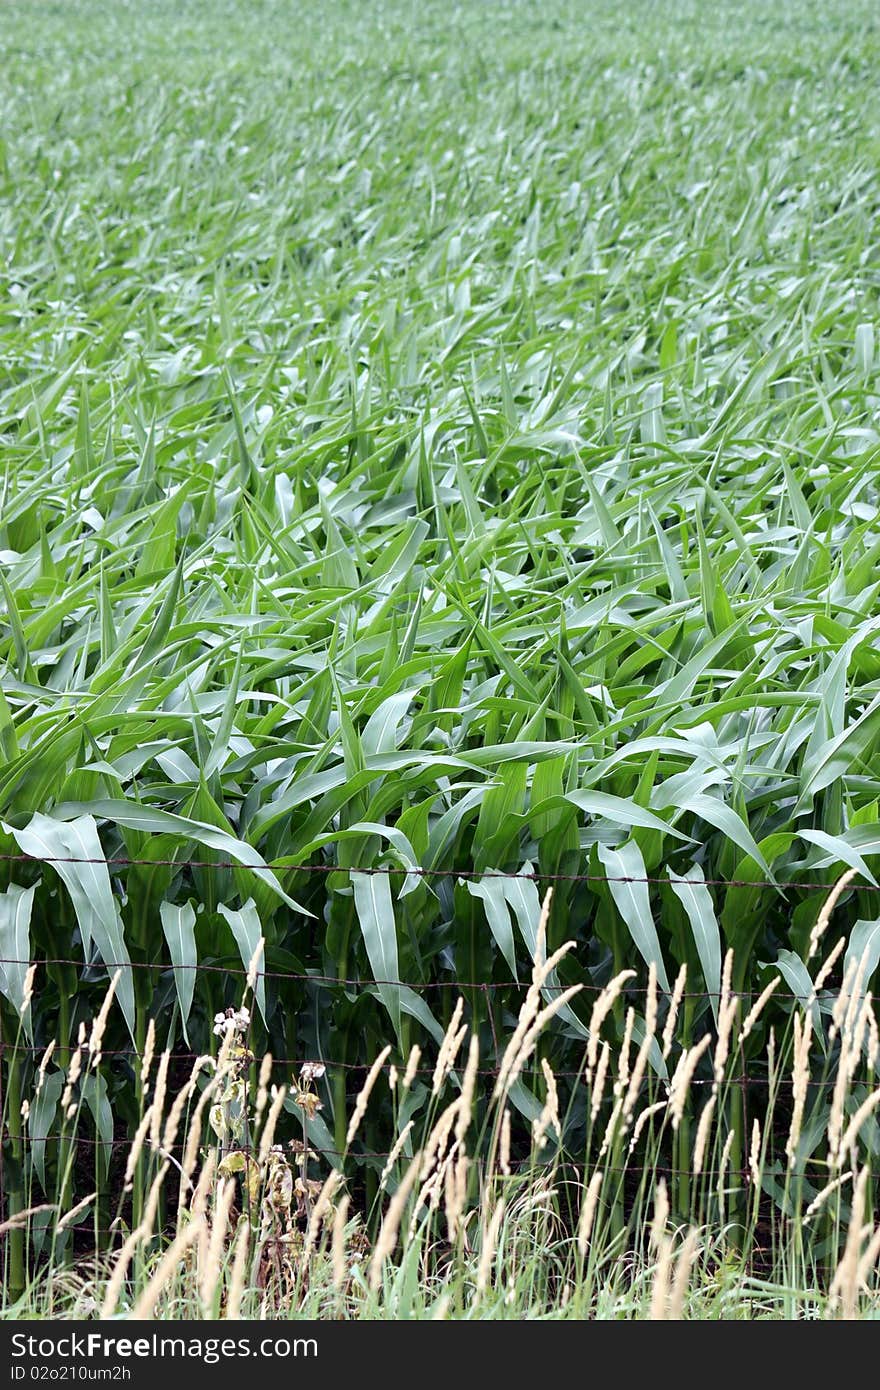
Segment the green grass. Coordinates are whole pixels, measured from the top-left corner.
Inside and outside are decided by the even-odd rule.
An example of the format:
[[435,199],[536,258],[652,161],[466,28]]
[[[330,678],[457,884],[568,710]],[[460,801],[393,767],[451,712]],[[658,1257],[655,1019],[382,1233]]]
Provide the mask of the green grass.
[[[3,1037],[16,1040],[26,957],[43,961],[22,1044],[59,1043],[50,1071],[59,1095],[79,1023],[94,1016],[111,961],[124,964],[106,1046],[141,1049],[151,1017],[163,1046],[207,1048],[213,1013],[240,998],[240,976],[262,934],[269,976],[253,1010],[255,1049],[336,1063],[326,1095],[326,1147],[340,1147],[357,1072],[389,1040],[398,1061],[446,1027],[459,981],[487,1063],[519,1008],[542,885],[484,876],[496,871],[591,876],[557,883],[548,941],[578,940],[559,980],[601,986],[616,969],[655,961],[663,987],[687,964],[691,990],[718,991],[724,949],[736,949],[736,991],[758,990],[780,971],[789,994],[810,995],[809,935],[829,883],[858,868],[833,921],[875,968],[880,804],[878,256],[880,25],[868,0],[649,4],[360,4],[0,2],[0,442],[3,488],[0,515],[0,852],[51,858],[146,858],[147,866],[0,862]],[[134,1122],[140,1102],[134,1068],[122,1057],[88,1101],[100,1139]],[[559,1070],[578,1069],[588,1009],[577,999],[546,1039]],[[763,1074],[769,1024],[788,1029],[795,1003],[779,999],[753,1034],[743,1064]],[[33,1084],[34,1061],[16,1062],[3,1077],[9,1114]],[[715,1026],[709,1000],[690,999],[682,1017],[687,1042]],[[13,1117],[8,1168],[15,1205],[30,1182]],[[543,1103],[540,1073],[515,1098],[527,1116]],[[387,1114],[365,1136],[366,1151],[386,1146]],[[579,1093],[570,1087],[571,1143],[580,1142]],[[473,876],[406,876],[412,866]]]
[[[529,1129],[516,1112],[516,1081],[540,1049],[550,1010],[537,1012],[554,963],[536,950],[533,978],[494,1089],[481,1085],[479,1036],[455,1017],[423,1084],[417,1056],[395,1075],[379,1057],[352,1109],[338,1167],[311,1152],[323,1089],[324,1067],[306,1064],[270,1093],[271,1058],[256,1059],[243,1045],[248,1013],[229,1011],[227,1035],[215,1058],[203,1057],[182,1078],[169,1071],[169,1054],[144,1058],[140,1073],[145,1095],[135,1137],[124,1147],[125,1183],[110,1226],[101,1228],[102,1182],[71,1210],[61,1175],[50,1206],[34,1201],[0,1228],[24,1255],[22,1277],[8,1281],[0,1315],[7,1318],[444,1319],[756,1319],[877,1318],[879,1239],[871,1177],[878,1089],[855,1111],[862,1082],[862,1041],[874,1004],[848,985],[833,1000],[837,1065],[829,1079],[825,1035],[798,1032],[768,1059],[767,1091],[752,1107],[753,1124],[745,1174],[734,1159],[730,1111],[742,1101],[736,1082],[740,1050],[756,1014],[743,1020],[725,974],[709,1091],[692,1071],[710,1036],[689,1052],[677,1046],[672,1027],[656,1035],[656,1010],[648,1003],[649,1033],[635,1056],[630,1046],[631,1009],[622,1046],[614,1037],[612,985],[594,1008],[583,1080],[589,1112],[583,1149],[572,1155],[556,1076],[542,1055],[545,1105]],[[354,1142],[376,1107],[391,1110],[398,1137],[370,1202],[359,1176]],[[70,1084],[62,1100],[64,1146],[75,1152],[89,1088]],[[99,1041],[105,1007],[72,1067],[94,1085],[108,1070]],[[41,1145],[37,1120],[49,1074],[38,1077],[27,1116],[24,1152],[35,1167]],[[647,1067],[650,1046],[678,1054],[671,1084],[658,1086]],[[668,1134],[684,1138],[686,1114],[701,1110],[694,1142],[681,1148],[681,1169],[666,1164]],[[299,1115],[299,1147],[279,1141],[285,1109]],[[830,1080],[836,1091],[829,1118],[809,1097]],[[138,1188],[138,1168],[147,1198],[129,1221],[127,1195]],[[877,1081],[876,1029],[865,1069]],[[807,1163],[826,1180],[819,1192],[806,1178]],[[70,1235],[92,1241],[71,1260]],[[789,1077],[802,1106],[790,1104]]]

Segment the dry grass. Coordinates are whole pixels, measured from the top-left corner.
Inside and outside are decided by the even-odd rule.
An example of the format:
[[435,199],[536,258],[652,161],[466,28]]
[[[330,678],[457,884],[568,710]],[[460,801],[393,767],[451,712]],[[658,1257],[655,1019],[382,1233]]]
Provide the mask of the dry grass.
[[[87,1306],[103,1315],[212,1317],[396,1316],[405,1295],[415,1314],[429,1316],[442,1282],[444,1317],[521,1315],[526,1292],[543,1316],[707,1316],[739,1316],[757,1300],[758,1315],[856,1317],[878,1308],[876,1183],[871,1176],[874,1113],[880,1098],[864,1014],[874,1006],[855,962],[827,1006],[839,1044],[834,1060],[816,1041],[809,1004],[793,1014],[791,1036],[780,1043],[761,1112],[753,1112],[741,1174],[728,1166],[742,1101],[731,1075],[732,1029],[739,1001],[725,984],[717,1025],[691,1046],[666,1037],[677,1062],[667,1082],[648,1064],[662,1027],[660,1001],[647,1009],[649,1028],[634,1055],[630,1007],[615,1057],[604,1037],[626,982],[615,977],[593,1007],[594,1032],[584,1055],[585,1089],[575,1093],[592,1121],[580,1163],[562,1147],[565,1125],[559,1081],[545,1057],[539,1062],[544,1104],[529,1126],[511,1103],[524,1058],[538,1046],[550,1007],[540,1007],[541,990],[555,957],[544,959],[538,933],[533,982],[510,1036],[498,1082],[491,1094],[478,1086],[479,1047],[473,1033],[461,1063],[462,1011],[456,1007],[433,1072],[434,1111],[421,1136],[402,1113],[398,1140],[386,1160],[373,1210],[364,1207],[364,1186],[333,1167],[322,1181],[311,1175],[325,1165],[303,1145],[275,1142],[286,1089],[270,1085],[271,1064],[244,1049],[237,1026],[224,1031],[216,1058],[199,1060],[175,1096],[160,1056],[157,1087],[145,1110],[155,1135],[182,1127],[182,1149],[189,1157],[172,1192],[177,1163],[158,1140],[145,1150],[148,1193],[140,1226],[128,1233],[119,1206],[115,1252],[60,1262],[53,1241],[34,1257],[28,1290],[5,1310],[77,1315]],[[669,1151],[679,1154],[688,1097],[697,1079],[709,1090],[687,1158],[691,1180],[666,1171]],[[319,1110],[322,1068],[306,1064],[289,1088],[306,1126]],[[383,1052],[353,1101],[350,1141],[389,1072]],[[140,1123],[125,1170],[131,1178],[147,1126]],[[79,1214],[55,1215],[56,1237]],[[615,1080],[596,1107],[590,1092],[606,1088],[605,1073]],[[156,1233],[160,1202],[171,1241]],[[16,1217],[24,1229],[43,1208]],[[75,1135],[77,1106],[70,1104],[70,1139]],[[202,1091],[183,1117],[180,1096],[190,1099]],[[95,1046],[90,1066],[106,1066]],[[743,1298],[732,1297],[734,1272]]]

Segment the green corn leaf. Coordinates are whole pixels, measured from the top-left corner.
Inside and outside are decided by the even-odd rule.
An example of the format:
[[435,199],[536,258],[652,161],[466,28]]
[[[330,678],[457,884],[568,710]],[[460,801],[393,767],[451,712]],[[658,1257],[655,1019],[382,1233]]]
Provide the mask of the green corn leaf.
[[[843,978],[847,978],[847,971],[861,971],[861,989],[863,994],[869,989],[871,980],[880,962],[880,918],[873,920],[859,920],[853,925],[843,962]],[[855,972],[851,977],[851,988],[854,988]]]
[[13,884],[0,895],[0,990],[21,1017],[24,1030],[29,1038],[33,1038],[31,1009],[23,1010],[25,979],[31,957],[30,929],[36,885],[26,889]]
[[670,868],[668,872],[673,891],[679,899],[689,920],[713,1013],[717,1023],[721,982],[722,952],[720,928],[715,913],[710,891],[706,885],[702,868],[698,865],[693,865],[684,876],[679,876]]
[[794,952],[784,949],[778,952],[775,965],[803,1009],[809,1008],[812,1017],[814,1033],[824,1042],[824,1032],[819,1007],[816,1001],[812,978],[802,960]]
[[400,996],[397,930],[388,875],[381,874],[369,875],[354,873],[352,879],[355,907],[373,977],[376,981],[379,995],[391,1017],[397,1036],[400,1036],[401,1001]]
[[[263,936],[260,918],[253,900],[249,898],[240,909],[232,909],[222,904],[218,904],[218,910],[228,923],[233,933],[243,966],[247,970],[251,965]],[[264,952],[261,952],[256,963],[257,974],[254,995],[257,1006],[264,1022],[266,1022],[265,969]]]
[[84,1075],[80,1083],[82,1096],[95,1124],[96,1136],[99,1141],[97,1157],[98,1164],[104,1181],[106,1181],[109,1170],[114,1132],[113,1112],[111,1107],[106,1079],[100,1072],[92,1070]]
[[196,979],[196,968],[198,962],[195,935],[196,914],[190,902],[178,905],[164,900],[160,905],[160,918],[171,958],[184,1036],[189,1046],[188,1025]]
[[469,894],[483,902],[485,913],[493,936],[510,970],[513,979],[518,979],[512,922],[502,879],[495,877],[488,877],[477,880],[468,880],[466,886]]
[[[500,879],[506,899],[512,910],[530,959],[534,961],[537,948],[537,929],[541,912],[541,904],[535,879],[526,877]],[[575,1035],[585,1040],[589,1039],[589,1032],[574,1012],[570,1004],[565,1004],[558,1012],[557,1017],[568,1025]],[[547,977],[543,995],[547,1003],[557,998],[562,986],[558,972],[554,968]],[[533,865],[527,861],[519,872],[523,875],[533,874]]]
[[[832,862],[845,864],[861,873],[869,883],[876,885],[877,881],[862,854],[850,845],[844,837],[831,835],[819,829],[805,829],[798,832],[800,838],[826,851],[829,857],[821,859],[821,865],[826,866]],[[880,849],[880,838],[878,838],[878,849]]]
[[42,1188],[46,1193],[46,1141],[48,1136],[56,1132],[56,1114],[59,1101],[65,1085],[65,1074],[60,1070],[48,1070],[45,1075],[43,1083],[31,1104],[28,1126],[32,1159]]
[[135,1022],[134,990],[129,954],[123,938],[122,920],[111,886],[110,879],[94,816],[87,814],[65,821],[36,813],[24,830],[4,826],[15,838],[23,852],[50,864],[63,881],[70,895],[82,936],[84,953],[89,956],[93,942],[111,974],[121,969],[116,995],[133,1038]]
[[647,876],[642,854],[634,841],[629,841],[617,850],[603,845],[597,846],[598,857],[609,877],[608,887],[614,902],[629,931],[631,937],[644,961],[656,967],[658,983],[665,992],[669,993],[669,983],[652,914],[647,884],[643,881]]
[[[261,855],[248,844],[210,825],[156,808],[123,801],[99,799],[90,804],[95,817],[108,820],[126,828],[151,833],[163,833],[204,845],[250,869],[261,870],[260,880],[269,884],[275,893],[293,909],[305,916],[312,916],[311,912],[297,903],[285,893],[273,872],[267,869]],[[84,808],[75,803],[64,803],[54,808],[54,815],[63,820],[72,819],[82,814]]]
[[[598,792],[576,791],[567,794],[564,799],[577,806],[595,818],[608,820],[627,828],[638,827],[655,830],[674,839],[687,840],[687,836],[648,810],[629,799]],[[543,808],[537,807],[538,812]]]

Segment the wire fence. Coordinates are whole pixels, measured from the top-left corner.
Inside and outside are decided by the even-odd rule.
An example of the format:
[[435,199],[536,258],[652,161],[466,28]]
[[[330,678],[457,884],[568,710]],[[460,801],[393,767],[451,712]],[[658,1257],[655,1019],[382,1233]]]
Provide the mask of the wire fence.
[[[0,965],[51,966],[113,970],[182,971],[282,982],[297,982],[318,988],[374,990],[393,986],[414,991],[505,992],[528,991],[530,980],[497,980],[388,978],[252,967],[227,963],[113,960],[92,960],[77,957],[44,954],[38,957],[0,956]],[[237,860],[211,860],[61,856],[36,857],[28,854],[0,854],[0,861],[58,864],[105,864],[108,868],[159,865],[216,870],[246,867],[322,873],[348,873],[520,879],[539,881],[669,884],[668,878],[580,874],[557,875],[534,872],[469,871],[457,868],[401,867],[345,867],[270,861],[258,866],[244,866]],[[823,889],[829,893],[834,884],[800,880],[782,885],[769,880],[703,880],[707,886]],[[373,1063],[321,1058],[327,1069],[355,1073],[369,1073]],[[13,1047],[18,1054],[40,1055],[46,1050],[17,1038],[14,1045],[0,1035],[0,1055]],[[722,992],[707,989],[678,991],[679,1001],[718,1001]],[[296,1069],[313,1058],[272,1055],[273,1067]],[[773,999],[804,1005],[809,994],[776,988]],[[136,1047],[102,1048],[103,1056],[131,1059],[142,1056]],[[745,1074],[726,1079],[727,1086],[746,1089],[766,1082]],[[177,1049],[169,1053],[170,1062],[192,1064],[202,1053]],[[584,979],[576,981],[585,995],[600,995],[607,985]],[[559,994],[571,985],[548,980],[541,985],[544,995]],[[578,1081],[584,1073],[583,1068],[554,1070],[559,1079]],[[631,979],[626,986],[626,995],[645,995],[650,986]],[[501,1067],[480,1067],[476,1074],[485,1079],[498,1079]],[[737,996],[745,1003],[760,996],[763,991],[740,989]],[[712,1078],[693,1077],[693,1087],[714,1085]],[[414,1075],[433,1075],[434,1067],[415,1067]],[[814,1080],[813,1085],[834,1086],[834,1078]],[[877,885],[859,883],[858,888],[877,889]],[[395,1063],[386,1061],[382,1069],[388,1071]]]
[[[660,875],[615,875],[588,873],[565,873],[537,870],[480,870],[457,867],[437,867],[412,864],[398,865],[356,866],[297,862],[285,858],[254,863],[240,859],[144,858],[120,856],[63,856],[0,852],[0,861],[13,863],[105,865],[108,869],[134,867],[171,867],[180,869],[245,870],[256,872],[285,872],[322,875],[349,874],[380,876],[435,878],[456,878],[464,880],[503,879],[548,883],[633,883],[670,886],[674,880]],[[708,887],[819,891],[830,892],[834,882],[810,879],[781,880],[775,879],[735,879],[705,878],[698,881]],[[859,891],[880,892],[880,883],[860,882]]]
[[[677,880],[657,875],[562,874],[537,870],[501,871],[415,865],[347,866],[293,862],[283,858],[254,864],[231,859],[201,859],[40,855],[0,852],[0,862],[59,865],[103,865],[108,869],[132,867],[254,871],[302,873],[435,878],[524,880],[536,883],[612,883],[670,886]],[[517,980],[407,979],[324,974],[320,972],[256,969],[256,978],[306,982],[316,986],[363,988],[396,987],[416,990],[512,990],[529,988],[529,983]],[[702,879],[700,885],[710,887],[832,892],[833,882],[804,879],[782,881],[770,879]],[[204,962],[179,962],[173,965],[159,961],[99,961],[107,969],[167,969],[246,976],[249,970],[242,966]],[[43,955],[37,963],[78,967],[98,965],[73,957]],[[681,999],[719,999],[720,991],[683,991]],[[776,999],[804,1002],[804,993],[775,990]],[[2,955],[0,965],[32,965],[35,960]],[[561,992],[570,986],[548,981],[542,986],[545,993]],[[582,991],[600,993],[605,985],[580,980]],[[859,881],[858,891],[880,892],[880,884]],[[627,993],[645,992],[649,986],[629,983]],[[740,999],[757,997],[760,991],[739,990]]]
[[[252,987],[260,980],[301,984],[316,990],[376,991],[396,987],[421,993],[436,991],[479,992],[486,1000],[496,1058],[500,1056],[490,998],[497,992],[517,994],[532,988],[532,979],[384,978],[306,969],[296,970],[213,961],[173,962],[164,954],[152,960],[105,960],[72,954],[42,954],[25,957],[14,954],[0,955],[0,966],[72,967],[78,970],[188,972],[250,980]],[[549,887],[556,883],[672,885],[669,877],[543,872],[539,870],[500,871],[414,865],[346,866],[273,860],[252,864],[230,859],[62,856],[0,853],[0,862],[39,865],[104,865],[109,872],[135,867],[266,872],[323,875],[354,875],[482,881],[488,879],[526,880]],[[47,1128],[28,1142],[44,1145],[82,1146],[85,1151],[122,1152],[130,1147],[131,1135],[117,1133],[117,1121],[111,1138],[98,1133],[97,1121],[92,1134]],[[778,892],[832,891],[834,881],[754,879],[702,879],[701,885],[722,889],[772,889]],[[348,1156],[360,1164],[385,1163],[400,1150],[357,1147],[350,1151],[319,1144],[310,1138],[309,1150],[330,1161]],[[13,1041],[0,1035],[0,1081],[3,1061],[42,1056],[46,1049],[18,1035]],[[738,1074],[724,1078],[724,1085],[743,1094],[768,1084],[765,1076],[749,1075],[745,1054],[741,1048]],[[562,983],[551,979],[540,984],[543,994],[553,996],[578,983],[586,996],[599,996],[607,986],[588,977]],[[328,1074],[367,1075],[375,1063],[320,1057]],[[143,1057],[143,1048],[123,1046],[101,1047],[101,1056],[131,1064]],[[773,999],[803,1006],[817,1003],[811,992],[776,988]],[[272,1068],[298,1072],[314,1056],[272,1055]],[[168,1065],[191,1066],[204,1054],[190,1049],[168,1049]],[[679,989],[679,1002],[718,1001],[721,990]],[[576,1084],[584,1080],[585,1067],[553,1069],[556,1078]],[[691,1169],[651,1162],[653,1171],[673,1178],[691,1173]],[[497,1065],[477,1067],[476,1075],[489,1082],[497,1081],[504,1069]],[[644,996],[650,986],[634,978],[626,982],[625,995]],[[690,1087],[718,1089],[714,1075],[690,1077]],[[96,1234],[113,1235],[119,1227],[98,1227],[86,1214],[80,1224]],[[633,1177],[631,1164],[604,1164],[607,1173]],[[810,1080],[814,1090],[836,1086],[835,1076],[823,1076]],[[745,1005],[764,992],[757,989],[737,989],[737,996]],[[432,1077],[435,1067],[423,1065],[412,1068],[413,1077]],[[5,1209],[4,1166],[0,1150],[0,1208]],[[862,881],[855,885],[859,891],[879,892],[880,884]],[[735,1176],[747,1185],[751,1177],[745,1164]],[[789,1175],[816,1179],[815,1168]],[[380,1070],[386,1073],[396,1064],[387,1059]],[[69,1041],[59,1045],[69,1055],[74,1050]]]
[[[243,978],[302,982],[329,989],[340,986],[370,990],[380,987],[401,988],[415,990],[456,990],[460,992],[487,991],[528,991],[532,982],[523,980],[424,980],[359,976],[339,976],[317,973],[274,970],[198,962],[173,964],[167,961],[88,961],[72,957],[41,956],[39,957],[0,957],[0,965],[57,965],[106,970],[190,971],[198,973],[212,973]],[[679,1000],[717,1000],[722,996],[720,990],[685,990],[678,992]],[[796,992],[776,989],[773,994],[774,999],[803,1003],[810,998],[810,992]],[[570,988],[573,981],[564,984],[547,981],[540,986],[544,994],[560,993]],[[576,981],[585,994],[601,994],[607,985],[586,981]],[[647,994],[650,986],[628,981],[626,994]],[[759,997],[762,991],[740,989],[736,995],[742,1002]]]

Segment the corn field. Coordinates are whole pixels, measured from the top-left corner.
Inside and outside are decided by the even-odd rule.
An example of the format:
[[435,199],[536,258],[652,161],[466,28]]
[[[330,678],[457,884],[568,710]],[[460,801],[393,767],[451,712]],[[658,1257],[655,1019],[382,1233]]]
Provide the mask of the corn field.
[[[617,1308],[605,1270],[633,1315],[685,1307],[703,1255],[664,1233],[713,1230],[707,1278],[756,1251],[749,1277],[780,1288],[796,1277],[848,1316],[874,1287],[876,983],[880,957],[880,485],[877,19],[867,0],[765,6],[493,0],[481,5],[205,0],[197,5],[5,0],[0,9],[0,1064],[4,1140],[0,1256],[9,1302],[77,1280],[85,1258],[96,1313],[121,1240],[137,1238],[116,1292],[148,1288],[160,1235],[182,1239],[178,1201],[166,1183],[149,1058],[162,1059],[164,1092],[194,1106],[211,1076],[236,1115],[193,1139],[240,1165],[206,1181],[190,1230],[228,1253],[274,1084],[278,1142],[300,1142],[301,1209],[282,1208],[327,1278],[255,1265],[232,1306],[363,1312],[330,1231],[343,1186],[364,1262],[363,1299],[380,1297],[382,1213],[401,1191],[399,1259],[416,1239],[426,1143],[440,1116],[434,1068],[462,1095],[472,1041],[469,1172],[441,1179],[461,1281],[447,1315],[487,1302],[496,1272],[541,1210],[541,1249],[569,1238],[560,1273],[540,1285],[560,1316]],[[579,1227],[592,1173],[602,1175],[604,1262]],[[542,1029],[519,1069],[504,1066],[530,997]],[[227,1309],[228,1288],[206,1288],[203,1247],[191,1268],[202,1311]],[[220,1055],[234,1033],[243,1052],[227,1096]],[[381,1056],[380,1076],[350,1138],[363,1081]],[[340,1190],[316,1222],[313,1205],[333,1173]],[[253,1182],[270,1184],[268,1144]]]

